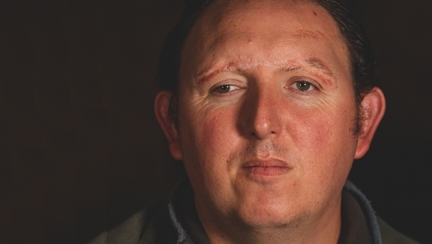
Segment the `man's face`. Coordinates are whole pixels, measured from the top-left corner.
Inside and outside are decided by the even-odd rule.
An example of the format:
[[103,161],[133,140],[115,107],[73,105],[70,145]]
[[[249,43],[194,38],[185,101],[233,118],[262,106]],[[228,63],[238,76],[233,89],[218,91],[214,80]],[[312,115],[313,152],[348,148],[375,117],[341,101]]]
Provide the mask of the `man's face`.
[[297,223],[306,219],[311,220],[335,213],[340,209],[340,192],[345,182],[356,153],[357,139],[353,132],[355,128],[356,108],[347,47],[334,21],[324,8],[312,3],[291,3],[287,1],[226,1],[222,4],[216,3],[206,9],[190,32],[183,50],[180,69],[178,121],[178,143],[170,148],[175,158],[182,159],[195,193],[197,209],[202,221],[219,221],[223,219],[230,219],[248,226],[280,226]]

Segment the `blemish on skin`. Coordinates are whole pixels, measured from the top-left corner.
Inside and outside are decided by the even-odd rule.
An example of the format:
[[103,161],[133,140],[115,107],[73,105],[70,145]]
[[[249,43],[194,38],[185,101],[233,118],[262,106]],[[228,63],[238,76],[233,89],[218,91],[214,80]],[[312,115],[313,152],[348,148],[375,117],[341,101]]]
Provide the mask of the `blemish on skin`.
[[317,15],[315,11],[314,10],[313,12],[316,17]]

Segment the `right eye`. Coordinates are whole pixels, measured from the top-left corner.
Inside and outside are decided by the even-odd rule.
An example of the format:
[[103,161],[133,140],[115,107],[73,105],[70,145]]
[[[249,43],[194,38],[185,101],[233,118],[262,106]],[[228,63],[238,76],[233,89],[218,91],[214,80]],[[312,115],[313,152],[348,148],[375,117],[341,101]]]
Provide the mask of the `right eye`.
[[238,87],[234,85],[229,85],[226,84],[218,86],[212,90],[214,91],[212,92],[223,93],[227,93],[233,90],[238,89]]

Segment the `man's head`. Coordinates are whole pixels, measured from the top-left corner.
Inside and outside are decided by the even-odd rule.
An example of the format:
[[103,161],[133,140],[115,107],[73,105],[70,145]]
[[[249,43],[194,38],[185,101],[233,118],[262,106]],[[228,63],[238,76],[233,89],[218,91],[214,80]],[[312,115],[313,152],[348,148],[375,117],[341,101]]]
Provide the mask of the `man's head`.
[[[168,139],[172,156],[183,162],[195,193],[196,208],[201,221],[209,236],[215,240],[226,241],[234,238],[247,238],[241,234],[248,230],[259,233],[290,229],[299,233],[310,231],[337,232],[339,223],[341,189],[348,175],[353,159],[361,157],[367,150],[376,128],[384,112],[384,98],[380,90],[366,85],[359,90],[353,74],[359,73],[353,65],[352,48],[341,33],[341,26],[323,6],[314,1],[270,0],[225,0],[213,2],[206,6],[193,21],[181,47],[177,70],[173,79],[178,79],[178,84],[160,93],[156,98],[155,105],[157,117]],[[176,122],[170,114],[172,91],[176,94]],[[358,110],[365,111],[361,130],[357,128]],[[357,94],[363,94],[361,104],[357,98]]]
[[[348,8],[341,4],[339,0],[309,0],[309,2],[314,2],[326,9],[336,22],[343,38],[348,46],[350,62],[350,67],[353,78],[353,83],[357,104],[361,103],[362,95],[368,93],[371,89],[377,85],[375,65],[375,60],[370,42],[362,25],[356,18]],[[170,33],[166,40],[161,54],[158,73],[158,83],[163,90],[167,90],[173,93],[170,112],[175,120],[176,119],[177,95],[177,90],[179,78],[178,76],[181,54],[185,40],[191,28],[204,9],[214,2],[217,2],[221,0],[186,0],[183,13],[179,21]],[[359,111],[356,132],[357,134],[361,126],[361,111]]]

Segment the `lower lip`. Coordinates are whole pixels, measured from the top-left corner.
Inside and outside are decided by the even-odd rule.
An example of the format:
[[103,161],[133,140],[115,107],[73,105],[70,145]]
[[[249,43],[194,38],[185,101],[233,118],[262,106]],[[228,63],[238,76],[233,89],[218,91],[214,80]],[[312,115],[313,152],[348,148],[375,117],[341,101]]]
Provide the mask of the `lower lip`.
[[251,167],[243,167],[243,171],[246,173],[247,177],[255,181],[266,183],[276,179],[279,176],[281,176],[286,174],[290,171],[290,167],[270,166],[255,166]]

